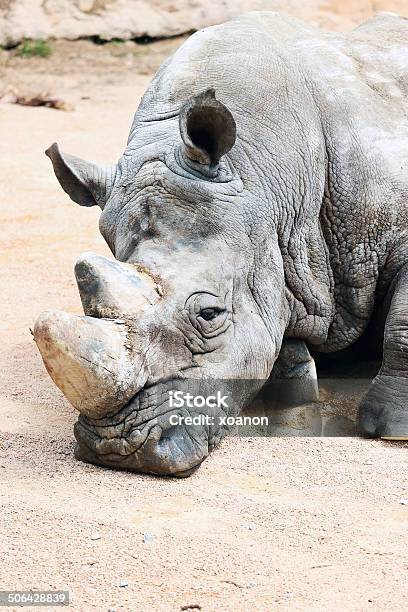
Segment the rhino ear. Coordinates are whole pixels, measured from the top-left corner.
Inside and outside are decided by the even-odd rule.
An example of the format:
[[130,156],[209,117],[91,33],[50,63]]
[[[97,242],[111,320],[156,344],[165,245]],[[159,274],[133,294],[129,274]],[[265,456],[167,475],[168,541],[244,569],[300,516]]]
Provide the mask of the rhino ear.
[[50,158],[53,165],[54,172],[63,189],[69,196],[72,200],[82,206],[91,206],[98,205],[103,209],[109,197],[113,182],[116,170],[115,166],[109,167],[99,166],[95,164],[61,152],[56,142],[44,152]]
[[179,119],[180,132],[184,145],[184,157],[195,164],[216,168],[222,156],[226,154],[234,145],[236,138],[236,123],[231,113],[226,106],[216,99],[214,89],[209,89],[189,99],[183,106],[180,112]]

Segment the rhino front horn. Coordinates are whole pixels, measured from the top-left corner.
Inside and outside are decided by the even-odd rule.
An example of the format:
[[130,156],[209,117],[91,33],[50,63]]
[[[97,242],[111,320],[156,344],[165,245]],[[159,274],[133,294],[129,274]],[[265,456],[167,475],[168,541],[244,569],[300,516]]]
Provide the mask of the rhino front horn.
[[144,374],[140,366],[142,362],[137,353],[132,353],[127,337],[127,325],[122,321],[104,320],[72,315],[58,311],[48,311],[41,314],[37,320],[34,329],[34,337],[49,375],[74,407],[83,414],[94,419],[101,418],[116,411],[125,405],[145,383]]

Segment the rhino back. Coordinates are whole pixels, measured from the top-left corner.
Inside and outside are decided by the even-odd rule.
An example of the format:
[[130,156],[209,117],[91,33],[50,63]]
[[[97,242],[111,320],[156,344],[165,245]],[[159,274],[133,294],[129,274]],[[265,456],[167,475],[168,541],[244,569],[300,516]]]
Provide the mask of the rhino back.
[[376,302],[381,300],[392,280],[408,257],[407,235],[408,221],[408,20],[386,14],[375,17],[346,36],[330,35],[312,46],[300,40],[295,45],[304,63],[310,89],[320,113],[327,151],[327,180],[321,219],[334,277],[335,316],[324,349],[331,350],[357,339],[366,326]]

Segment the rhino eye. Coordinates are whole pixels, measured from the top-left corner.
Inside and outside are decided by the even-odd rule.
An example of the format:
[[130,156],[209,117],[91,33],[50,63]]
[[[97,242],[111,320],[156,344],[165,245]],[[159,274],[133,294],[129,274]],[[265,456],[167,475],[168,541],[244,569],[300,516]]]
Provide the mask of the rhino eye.
[[205,308],[200,311],[199,316],[205,320],[210,321],[214,319],[220,314],[225,311],[223,309],[219,308]]

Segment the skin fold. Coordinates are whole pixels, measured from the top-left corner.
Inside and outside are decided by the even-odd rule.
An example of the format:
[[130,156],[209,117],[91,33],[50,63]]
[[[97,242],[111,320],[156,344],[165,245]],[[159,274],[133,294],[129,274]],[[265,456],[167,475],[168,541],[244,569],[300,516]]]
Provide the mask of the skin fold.
[[[137,109],[124,154],[115,166],[102,167],[62,153],[56,144],[47,151],[63,189],[81,206],[101,206],[100,230],[117,261],[86,255],[77,266],[76,274],[86,317],[69,321],[69,329],[88,329],[97,319],[99,344],[75,340],[61,315],[43,315],[34,332],[48,372],[81,412],[75,431],[79,459],[121,469],[185,476],[192,472],[229,430],[219,420],[224,408],[201,410],[214,417],[214,424],[190,427],[170,424],[169,389],[211,390],[215,383],[232,398],[226,414],[237,415],[272,375],[298,382],[299,389],[316,374],[310,352],[334,353],[352,346],[372,324],[378,330],[380,352],[384,335],[383,365],[359,408],[359,426],[362,436],[408,438],[408,302],[406,298],[408,278],[408,21],[389,14],[378,16],[345,35],[323,33],[281,14],[255,12],[195,33],[157,72]],[[97,362],[101,354],[110,354],[115,365],[102,371]],[[310,399],[316,399],[316,385],[310,385]],[[198,413],[183,407],[182,414]]]

